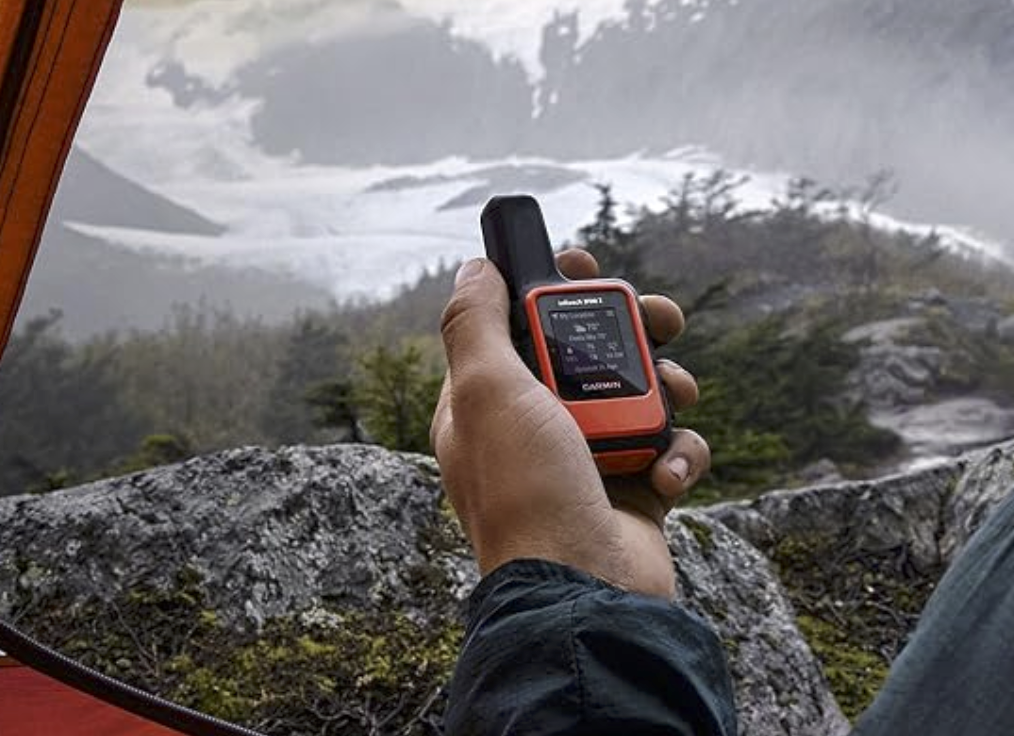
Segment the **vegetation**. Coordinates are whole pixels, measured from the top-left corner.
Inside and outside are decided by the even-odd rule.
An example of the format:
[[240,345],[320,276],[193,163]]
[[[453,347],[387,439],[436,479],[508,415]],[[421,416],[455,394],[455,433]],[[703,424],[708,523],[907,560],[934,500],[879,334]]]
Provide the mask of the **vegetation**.
[[31,321],[11,341],[0,374],[0,490],[29,492],[49,490],[75,480],[80,469],[100,467],[116,458],[125,448],[133,448],[145,433],[142,417],[128,405],[118,374],[111,340],[99,340],[76,348],[54,335],[60,314],[52,315]]
[[[931,289],[955,298],[980,298],[1008,308],[1013,276],[968,254],[950,254],[935,236],[881,231],[872,226],[872,213],[892,191],[890,176],[878,175],[854,192],[831,192],[806,179],[793,181],[782,196],[764,211],[745,208],[736,193],[744,181],[721,171],[708,176],[687,175],[657,208],[632,211],[623,225],[611,187],[600,184],[598,211],[579,235],[609,275],[625,276],[645,291],[676,293],[690,321],[686,336],[663,352],[700,377],[701,405],[679,419],[707,437],[714,451],[714,469],[695,496],[698,502],[755,493],[774,484],[791,483],[796,473],[818,459],[832,459],[845,474],[861,475],[897,450],[897,439],[869,425],[862,404],[846,398],[845,383],[858,358],[857,349],[839,339],[852,325],[896,315],[907,299]],[[179,308],[159,332],[112,335],[77,345],[60,338],[58,314],[26,324],[12,340],[0,370],[0,494],[39,491],[230,446],[335,441],[374,441],[398,449],[428,452],[427,427],[443,368],[437,326],[453,272],[442,266],[390,302],[299,315],[288,325],[273,327],[201,306]],[[1014,352],[986,334],[971,335],[945,313],[911,334],[911,340],[939,347],[951,357],[940,391],[981,390],[1005,402],[1013,387]]]
[[397,351],[381,345],[360,356],[351,380],[343,379],[320,384],[311,390],[307,400],[318,409],[318,423],[322,426],[348,427],[357,434],[360,421],[369,436],[390,449],[417,452],[429,452],[429,426],[439,395],[443,376],[438,357],[430,361],[433,367],[427,368],[421,342],[407,344]]
[[[59,313],[30,322],[13,337],[5,353],[0,376],[0,495],[44,491],[233,446],[334,441],[375,441],[395,449],[428,450],[428,417],[434,407],[442,372],[435,336],[407,341],[394,336],[395,348],[386,347],[385,315],[374,307],[298,315],[290,326],[272,327],[199,306],[178,308],[167,326],[157,332],[109,336],[76,345],[61,338]],[[373,334],[373,340],[352,345],[351,334]]]
[[700,432],[712,444],[714,469],[702,492],[695,494],[699,501],[750,493],[786,479],[787,473],[824,458],[855,468],[888,455],[898,447],[897,436],[869,425],[862,405],[843,400],[846,376],[858,363],[858,349],[837,339],[840,331],[833,323],[823,323],[802,334],[790,333],[785,317],[774,317],[721,334],[713,342],[695,345],[689,352],[674,348],[675,357],[701,378],[701,400],[697,407],[684,413],[680,419]]
[[[371,736],[380,732],[418,735],[435,733],[444,702],[444,688],[455,662],[462,631],[458,623],[435,612],[415,618],[383,606],[370,610],[344,610],[322,605],[308,611],[268,620],[259,632],[241,632],[207,606],[202,576],[193,569],[182,569],[170,589],[138,588],[107,600],[97,599],[70,606],[59,600],[36,600],[14,612],[29,621],[34,634],[82,663],[178,703],[270,734]],[[455,608],[441,600],[445,612]],[[420,600],[433,598],[432,588]]]
[[[701,403],[678,418],[704,435],[713,448],[713,472],[693,495],[698,502],[748,495],[791,481],[807,465],[827,457],[848,474],[861,475],[897,450],[897,438],[868,424],[864,405],[847,391],[847,378],[859,360],[858,348],[840,338],[855,325],[894,316],[907,301],[931,288],[953,299],[976,299],[1009,311],[1012,276],[971,256],[947,253],[936,237],[883,232],[871,227],[871,212],[891,188],[888,177],[876,177],[848,208],[835,204],[841,196],[805,180],[795,181],[769,211],[748,211],[736,197],[741,181],[720,172],[684,179],[659,208],[638,210],[622,225],[610,186],[601,185],[598,211],[580,235],[608,274],[626,277],[645,290],[677,294],[690,321],[686,336],[662,352],[699,376]],[[451,283],[451,270],[441,267],[388,304],[357,306],[299,315],[288,325],[273,327],[203,307],[179,308],[160,332],[117,334],[75,345],[59,336],[59,314],[27,323],[12,340],[0,370],[0,493],[42,492],[105,474],[127,472],[234,445],[363,440],[421,453],[428,450],[428,425],[444,369],[436,324]],[[29,622],[37,635],[87,664],[187,705],[274,734],[432,733],[461,633],[459,625],[442,617],[454,609],[439,568],[423,566],[408,572],[425,612],[418,616],[388,609],[347,610],[328,606],[267,621],[259,632],[239,632],[208,607],[200,575],[183,569],[172,589],[139,589],[106,601],[32,600],[14,604],[15,617]],[[843,540],[786,538],[769,549],[799,615],[799,622],[847,715],[854,717],[870,702],[918,615],[940,571],[911,569],[905,549],[866,554]],[[944,308],[914,326],[905,339],[938,348],[947,355],[936,392],[980,391],[1004,400],[1014,391],[1014,351],[996,341],[995,329],[971,334]],[[462,544],[452,519],[445,517],[422,537],[434,555]],[[714,543],[706,526],[683,520],[703,549]]]
[[940,568],[919,570],[912,564],[910,551],[902,548],[875,553],[858,549],[851,540],[790,536],[781,540],[766,551],[774,561],[797,614],[799,628],[822,664],[832,691],[846,716],[853,720],[871,703],[886,677],[890,665],[905,643],[942,572]]

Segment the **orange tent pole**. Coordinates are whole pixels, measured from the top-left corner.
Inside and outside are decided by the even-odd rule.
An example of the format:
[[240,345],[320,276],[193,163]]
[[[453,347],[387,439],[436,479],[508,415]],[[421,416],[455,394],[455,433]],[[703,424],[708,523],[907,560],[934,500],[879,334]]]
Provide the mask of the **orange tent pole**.
[[122,0],[1,0],[0,5],[0,355],[7,343],[57,184],[76,129],[119,14]]

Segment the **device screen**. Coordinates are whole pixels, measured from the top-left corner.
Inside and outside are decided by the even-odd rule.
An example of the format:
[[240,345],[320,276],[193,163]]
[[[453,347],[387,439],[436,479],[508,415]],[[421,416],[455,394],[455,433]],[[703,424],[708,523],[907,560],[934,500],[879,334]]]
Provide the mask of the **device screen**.
[[570,378],[609,371],[621,371],[629,368],[629,360],[623,343],[614,307],[594,310],[552,311],[550,315],[554,334],[560,351],[560,364],[562,373]]
[[623,294],[619,292],[598,292],[598,293],[561,296],[551,295],[540,299],[540,313],[558,388],[562,397],[569,400],[613,398],[646,394],[647,383],[634,332],[630,313]]

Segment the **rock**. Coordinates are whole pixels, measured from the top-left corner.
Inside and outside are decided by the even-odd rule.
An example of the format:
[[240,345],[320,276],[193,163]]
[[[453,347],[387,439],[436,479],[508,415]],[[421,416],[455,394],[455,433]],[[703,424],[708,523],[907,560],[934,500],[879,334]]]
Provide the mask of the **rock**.
[[1001,407],[990,399],[981,397],[963,397],[911,406],[878,409],[870,412],[870,422],[875,426],[893,431],[901,437],[912,455],[923,458],[944,455],[950,455],[1005,440],[1014,436],[1014,409]]
[[935,306],[943,306],[947,304],[947,298],[937,287],[930,287],[917,296],[916,300],[923,304]]
[[[989,300],[972,298],[945,298],[932,290],[909,302],[900,317],[863,324],[844,333],[842,340],[859,346],[860,362],[848,375],[845,400],[865,406],[871,424],[898,434],[907,449],[896,468],[903,468],[914,459],[917,463],[937,456],[952,456],[971,449],[987,446],[1014,436],[1014,405],[1001,405],[1004,394],[990,388],[989,380],[984,380],[983,371],[992,375],[1003,368],[1003,362],[995,356],[1004,328],[997,306]],[[1008,328],[1014,333],[1014,320]]]
[[1014,344],[1014,314],[999,321],[996,325],[996,334],[999,340],[1007,344]]
[[[917,471],[873,481],[839,483],[795,491],[774,491],[749,502],[723,504],[706,509],[704,513],[728,526],[771,560],[812,646],[827,665],[834,689],[847,713],[853,717],[863,710],[887,673],[886,663],[900,652],[936,582],[991,509],[1014,489],[1014,442]],[[856,661],[868,663],[855,670]]]
[[[232,450],[179,464],[45,495],[0,498],[0,615],[22,614],[22,625],[37,626],[51,614],[46,603],[86,611],[89,600],[118,600],[148,586],[171,589],[182,571],[193,571],[203,586],[202,606],[248,639],[277,619],[296,614],[301,626],[341,628],[346,611],[401,611],[412,621],[450,620],[460,615],[460,604],[478,578],[459,531],[445,510],[435,464],[428,458],[354,445],[291,447],[272,452],[256,448]],[[713,624],[727,646],[743,736],[837,735],[849,729],[816,657],[801,632],[783,554],[789,542],[815,556],[794,563],[833,580],[839,560],[888,559],[932,582],[1014,482],[1013,443],[915,472],[874,481],[842,482],[794,491],[776,491],[751,501],[674,514],[666,525],[684,604]],[[112,654],[112,665],[125,673],[133,662],[129,649]],[[97,643],[115,621],[87,619]],[[805,545],[815,539],[823,542],[820,550]]]
[[827,458],[823,458],[805,467],[795,474],[799,481],[806,485],[812,485],[834,483],[844,479],[837,465],[831,460]]
[[681,512],[671,517],[666,528],[676,566],[682,602],[710,622],[725,643],[736,693],[741,735],[806,734],[810,736],[834,736],[848,732],[850,726],[831,694],[818,663],[796,625],[794,613],[769,563],[756,549],[702,512]]
[[969,298],[952,296],[946,300],[946,305],[952,319],[967,332],[973,334],[987,335],[991,330],[995,330],[998,322],[1003,316],[998,304],[989,299],[978,297]]
[[[325,448],[291,447],[272,452],[257,447],[232,450],[182,463],[41,496],[0,498],[0,595],[65,596],[74,601],[97,595],[108,599],[143,584],[169,587],[181,568],[191,568],[203,577],[210,607],[236,625],[258,627],[267,619],[326,600],[344,605],[364,606],[383,601],[412,610],[414,603],[410,582],[417,569],[433,562],[423,549],[422,534],[440,520],[438,476],[431,458],[393,454],[374,447],[343,445]],[[476,579],[475,569],[464,562],[454,565],[460,594]]]
[[961,476],[968,460],[961,459],[909,474],[901,474],[874,481],[847,482],[792,491],[772,491],[751,502],[721,504],[707,509],[710,515],[762,550],[769,550],[788,537],[830,539],[846,534],[856,549],[875,553],[906,547],[913,563],[923,569],[939,565],[941,559],[937,542],[945,502]]
[[851,329],[842,336],[843,341],[851,343],[879,343],[892,342],[903,337],[911,329],[922,324],[923,320],[915,317],[900,317],[867,323]]
[[972,455],[969,470],[962,477],[944,507],[939,547],[942,560],[949,564],[986,518],[991,510],[1014,489],[1014,443],[1008,443]]
[[860,364],[849,376],[850,394],[854,400],[860,400],[872,409],[893,408],[904,405],[913,405],[923,402],[935,384],[945,359],[944,351],[935,346],[907,345],[900,342],[909,332],[922,324],[923,319],[908,317],[886,320],[865,324],[847,331],[842,341],[860,344]]

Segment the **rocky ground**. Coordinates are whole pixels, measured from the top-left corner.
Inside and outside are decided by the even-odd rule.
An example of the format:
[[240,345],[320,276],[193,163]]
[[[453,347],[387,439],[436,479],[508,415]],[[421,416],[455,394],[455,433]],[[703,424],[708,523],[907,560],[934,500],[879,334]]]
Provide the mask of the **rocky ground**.
[[[460,607],[477,575],[443,497],[433,460],[353,444],[328,447],[243,448],[51,494],[0,499],[0,614],[87,663],[172,698],[273,733],[434,733],[438,727],[443,682],[451,669],[461,628]],[[878,686],[942,571],[1014,479],[1014,444],[1006,444],[902,476],[768,493],[755,501],[676,513],[666,526],[685,604],[711,621],[725,642],[736,684],[742,734],[842,734]]]
[[861,347],[861,362],[849,377],[852,397],[865,403],[872,424],[898,433],[907,449],[896,468],[924,464],[929,459],[956,455],[969,449],[995,443],[1014,436],[1014,409],[1009,392],[997,384],[996,377],[1009,372],[1009,366],[1002,363],[1004,353],[1014,342],[1014,322],[997,304],[985,299],[948,297],[931,290],[902,304],[893,318],[864,323],[848,331],[842,338]]

